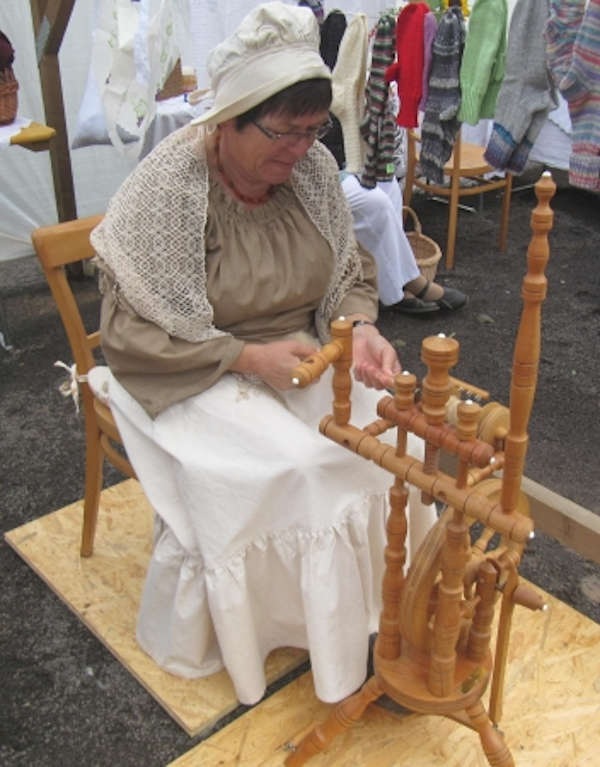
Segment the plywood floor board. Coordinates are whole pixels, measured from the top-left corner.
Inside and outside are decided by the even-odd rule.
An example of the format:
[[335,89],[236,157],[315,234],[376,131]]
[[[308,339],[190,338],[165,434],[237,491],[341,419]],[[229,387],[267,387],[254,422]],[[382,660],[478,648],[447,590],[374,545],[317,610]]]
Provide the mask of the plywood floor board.
[[[128,480],[103,491],[93,556],[84,560],[78,555],[83,503],[78,502],[28,523],[5,534],[7,542],[69,607],[166,710],[173,719],[191,736],[198,735],[239,705],[226,671],[202,679],[186,680],[163,671],[138,646],[135,637],[135,626],[142,587],[151,550],[152,511],[138,483],[134,480]],[[272,653],[267,660],[266,673],[269,684],[306,661],[306,651],[285,648]]]
[[[600,742],[600,626],[549,595],[544,594],[550,609],[545,614],[516,607],[505,688],[504,711],[501,726],[517,767],[595,767],[599,764]],[[475,732],[449,719],[412,713],[392,714],[380,706],[372,705],[356,726],[333,741],[329,749],[307,762],[312,767],[489,767]],[[331,708],[315,699],[310,672],[306,673],[171,763],[172,767],[282,767],[287,753],[285,744],[299,741],[315,721],[323,721]]]

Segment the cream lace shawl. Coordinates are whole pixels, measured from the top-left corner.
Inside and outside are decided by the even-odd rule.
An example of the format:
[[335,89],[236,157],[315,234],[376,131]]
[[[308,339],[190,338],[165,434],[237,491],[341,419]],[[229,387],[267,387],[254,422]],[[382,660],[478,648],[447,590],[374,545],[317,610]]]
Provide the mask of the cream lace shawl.
[[[116,288],[140,316],[160,326],[169,334],[193,342],[200,342],[224,333],[213,324],[213,310],[207,297],[205,259],[205,228],[207,220],[209,181],[204,145],[204,127],[186,126],[165,138],[125,181],[109,204],[106,216],[90,237],[98,256],[100,269],[104,266],[114,277]],[[316,317],[317,332],[322,343],[328,338],[332,313],[348,291],[362,276],[361,263],[353,232],[351,214],[339,184],[337,164],[328,151],[318,141],[297,164],[291,178],[291,186],[310,218],[335,253],[335,267],[326,293],[319,305]]]

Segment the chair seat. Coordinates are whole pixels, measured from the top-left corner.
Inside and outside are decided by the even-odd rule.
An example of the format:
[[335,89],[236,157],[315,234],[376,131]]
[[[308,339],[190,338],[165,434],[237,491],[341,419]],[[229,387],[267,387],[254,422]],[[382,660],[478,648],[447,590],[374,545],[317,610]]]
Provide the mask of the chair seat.
[[[478,145],[469,143],[462,141],[460,151],[460,169],[461,175],[466,176],[471,174],[480,175],[495,169],[487,163],[484,158],[485,147]],[[453,170],[454,160],[454,151],[443,169],[449,176]]]

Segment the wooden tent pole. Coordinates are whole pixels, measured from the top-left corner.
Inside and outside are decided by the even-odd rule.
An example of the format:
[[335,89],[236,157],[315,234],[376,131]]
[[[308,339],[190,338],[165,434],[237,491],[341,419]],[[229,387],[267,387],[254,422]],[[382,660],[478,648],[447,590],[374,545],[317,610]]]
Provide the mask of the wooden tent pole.
[[59,222],[77,218],[74,188],[58,56],[60,48],[74,5],[74,0],[30,0],[35,42],[46,123],[56,130],[56,135],[50,143],[49,149],[58,217]]

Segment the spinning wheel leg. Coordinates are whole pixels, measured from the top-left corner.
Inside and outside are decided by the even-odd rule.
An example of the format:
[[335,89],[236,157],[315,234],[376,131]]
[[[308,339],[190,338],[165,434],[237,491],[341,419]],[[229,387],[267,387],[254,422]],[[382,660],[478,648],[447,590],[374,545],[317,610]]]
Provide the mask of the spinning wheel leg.
[[466,710],[471,725],[479,734],[483,750],[491,767],[515,767],[515,763],[509,750],[505,743],[502,735],[493,725],[481,701],[478,702]]
[[366,682],[359,691],[339,703],[326,720],[308,733],[299,744],[294,752],[288,756],[285,762],[286,767],[298,767],[318,753],[325,750],[337,735],[353,726],[362,716],[368,705],[384,693],[376,679],[373,675]]

